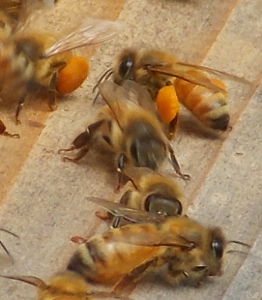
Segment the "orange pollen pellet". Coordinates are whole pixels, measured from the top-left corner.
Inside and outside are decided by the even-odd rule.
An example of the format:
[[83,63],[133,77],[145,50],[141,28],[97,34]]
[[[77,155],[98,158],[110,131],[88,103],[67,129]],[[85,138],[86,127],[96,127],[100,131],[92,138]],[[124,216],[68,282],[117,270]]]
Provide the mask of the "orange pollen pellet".
[[59,72],[56,88],[59,93],[63,94],[67,94],[72,92],[78,88],[83,82],[86,79],[88,75],[89,66],[88,63],[84,57],[77,56],[73,56],[75,57],[71,57],[67,62],[67,65],[62,69]]
[[179,104],[177,96],[175,89],[173,85],[167,85],[169,86],[165,86],[160,89],[159,90],[156,98],[156,102],[159,113],[163,122],[166,123],[170,123],[177,115],[179,111]]

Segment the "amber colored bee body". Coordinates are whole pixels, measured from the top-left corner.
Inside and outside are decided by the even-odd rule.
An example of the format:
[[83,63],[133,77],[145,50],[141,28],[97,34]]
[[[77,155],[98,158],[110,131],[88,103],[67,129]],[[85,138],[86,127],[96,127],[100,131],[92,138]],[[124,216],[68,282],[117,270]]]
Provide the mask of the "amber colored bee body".
[[8,38],[3,41],[0,50],[0,68],[5,72],[1,72],[0,81],[1,87],[10,91],[9,96],[13,95],[19,102],[16,112],[16,119],[18,122],[18,116],[26,97],[30,94],[34,93],[40,89],[46,90],[49,94],[48,104],[51,109],[55,108],[57,95],[63,95],[72,92],[80,86],[86,78],[88,74],[88,63],[86,59],[82,57],[75,56],[72,51],[73,49],[96,43],[102,42],[112,37],[118,31],[118,26],[116,22],[103,20],[87,19],[69,34],[64,36],[59,40],[51,34],[40,30],[33,30],[27,27],[17,31]]
[[[179,165],[175,157],[174,152],[165,135],[162,129],[162,125],[154,115],[133,101],[124,101],[131,100],[129,94],[130,90],[109,81],[104,81],[99,88],[101,93],[108,105],[103,107],[98,114],[94,122],[88,126],[87,130],[80,134],[73,142],[71,147],[67,149],[60,149],[59,152],[68,151],[79,149],[77,156],[75,158],[65,157],[64,160],[75,161],[80,159],[87,153],[94,142],[98,140],[106,143],[109,148],[115,153],[117,169],[120,177],[119,182],[122,178],[122,171],[125,166],[147,167],[154,170],[158,169],[162,162],[168,157],[178,175],[185,179],[189,179],[188,175],[182,175]],[[141,86],[133,82],[130,82],[139,90]],[[140,95],[139,91],[136,95]]]
[[[112,69],[113,79],[116,83],[121,84],[123,80],[130,79],[138,83],[147,87],[151,94],[153,99],[157,102],[160,116],[163,122],[169,126],[168,138],[172,139],[175,133],[179,111],[178,101],[191,111],[200,122],[211,129],[223,131],[227,130],[230,119],[226,88],[222,81],[208,76],[204,72],[219,75],[231,76],[229,74],[201,66],[188,64],[183,62],[179,62],[173,55],[163,51],[152,49],[146,50],[124,49],[117,58],[115,64]],[[161,89],[173,84],[175,90],[169,88],[168,92],[163,93],[163,95],[158,95]]]
[[132,284],[137,281],[150,270],[166,266],[166,280],[172,284],[186,283],[194,285],[199,285],[209,276],[219,275],[221,271],[223,254],[226,242],[221,230],[218,228],[207,228],[195,221],[186,217],[171,217],[163,219],[161,222],[148,222],[137,224],[130,224],[117,228],[112,229],[102,234],[91,237],[85,244],[81,244],[76,252],[72,257],[68,265],[68,269],[78,273],[87,280],[104,284],[115,284],[114,293],[121,293],[127,286]]

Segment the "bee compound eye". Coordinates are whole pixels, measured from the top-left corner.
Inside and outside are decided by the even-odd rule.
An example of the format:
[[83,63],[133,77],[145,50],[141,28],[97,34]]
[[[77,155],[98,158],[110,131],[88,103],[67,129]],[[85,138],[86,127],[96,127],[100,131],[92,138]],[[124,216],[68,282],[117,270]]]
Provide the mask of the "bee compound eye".
[[211,247],[217,259],[218,258],[222,258],[224,250],[223,247],[222,241],[218,239],[213,239],[212,242]]
[[119,71],[120,75],[126,79],[132,79],[131,77],[133,69],[134,63],[133,58],[130,56],[126,56],[121,62],[119,66]]
[[168,216],[174,216],[181,215],[183,210],[181,202],[179,200],[171,198],[167,198],[162,195],[158,194],[152,194],[147,197],[147,198],[145,202],[145,209],[148,211],[159,214],[159,215]]

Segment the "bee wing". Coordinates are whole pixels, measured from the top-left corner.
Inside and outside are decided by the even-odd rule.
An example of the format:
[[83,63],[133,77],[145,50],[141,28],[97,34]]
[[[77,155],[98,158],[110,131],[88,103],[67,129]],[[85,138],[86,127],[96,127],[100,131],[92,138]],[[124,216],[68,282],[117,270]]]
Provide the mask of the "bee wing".
[[[191,67],[192,71],[192,66],[189,68],[188,66],[185,66],[180,63],[181,64],[176,64],[176,68],[171,68],[164,66],[153,66],[148,70],[155,72],[166,75],[175,77],[207,88],[212,90],[215,92],[220,92],[225,93],[227,92],[223,89],[212,83],[205,74],[203,74],[200,72],[192,74],[189,71]],[[199,71],[199,68],[195,67],[195,69]]]
[[137,210],[129,208],[122,204],[106,200],[101,198],[95,197],[88,197],[85,199],[101,206],[112,214],[117,217],[122,217],[127,220],[134,223],[140,223],[151,222],[158,223],[163,221],[164,219],[162,216],[156,215],[148,212],[142,211]]
[[34,286],[40,289],[47,289],[48,287],[42,279],[32,276],[14,276],[0,275],[0,277],[7,278],[5,279],[10,279],[24,282]]
[[[112,230],[116,230],[117,229],[112,229],[107,232],[103,233],[103,238],[111,242],[123,243],[132,245],[141,246],[159,247],[163,246],[168,247],[177,247],[189,250],[192,248],[193,244],[192,242],[187,240],[183,237],[178,235],[163,233],[158,230],[152,230],[148,227],[149,228],[140,227],[139,228],[140,224],[131,224],[121,227],[123,228],[118,228],[119,230],[124,229],[123,234],[112,234]],[[133,226],[137,226],[129,231],[127,226]]]
[[156,106],[154,101],[147,88],[146,87],[139,84],[134,81],[130,80],[126,80],[122,82],[121,86],[123,86],[129,93],[129,99],[136,103],[147,111],[148,111],[158,116],[159,114]]
[[251,82],[248,80],[242,77],[237,76],[229,73],[211,68],[205,66],[197,65],[192,64],[184,62],[179,62],[179,60],[176,64],[183,66],[189,67],[197,70],[201,70],[207,72],[211,74],[217,75],[221,75],[230,79],[241,82],[246,84],[250,84]]
[[[109,81],[105,81],[100,83],[99,82],[98,89],[99,87],[99,92],[107,104],[110,108],[115,120],[116,120],[121,129],[122,128],[123,128],[125,112],[125,110],[130,103],[127,103],[129,102],[124,100],[130,100],[130,96],[128,90],[121,86],[113,82]],[[136,106],[138,104],[132,103]]]
[[[192,242],[179,235],[175,235],[172,233],[164,233],[160,234],[160,232],[155,230],[138,230],[135,235],[133,230],[125,230],[125,234],[117,235],[119,234],[112,234],[113,229],[104,233],[103,236],[105,239],[110,240],[114,242],[118,242],[142,246],[152,246],[156,247],[163,246],[179,247],[187,249],[192,249]],[[125,218],[125,219],[134,223],[163,223],[167,218],[157,215],[146,212],[136,210],[128,208],[124,205],[106,200],[101,198],[93,197],[86,197],[87,200],[100,205],[114,215]],[[139,226],[139,224],[130,224],[126,226]]]
[[111,38],[118,32],[120,28],[120,24],[114,21],[105,20],[99,19],[88,19],[79,27],[74,31],[61,39],[54,44],[43,53],[43,57],[49,57],[62,52],[89,45],[91,45],[103,42]]

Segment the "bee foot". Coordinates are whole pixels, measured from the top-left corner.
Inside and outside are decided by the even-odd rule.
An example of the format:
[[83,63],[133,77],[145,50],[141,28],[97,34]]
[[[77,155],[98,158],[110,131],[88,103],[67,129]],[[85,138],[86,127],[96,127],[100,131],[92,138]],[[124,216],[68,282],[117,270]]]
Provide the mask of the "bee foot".
[[2,135],[13,138],[18,138],[16,139],[20,138],[20,135],[19,134],[9,133],[5,131],[6,132],[1,133]]
[[95,212],[95,216],[102,220],[107,222],[111,220],[113,218],[110,218],[107,212],[97,211]]
[[69,148],[59,149],[58,152],[58,154],[60,154],[64,152],[67,152],[75,150],[75,147],[71,147]]
[[70,241],[73,241],[71,242],[81,245],[79,244],[83,244],[87,242],[87,239],[84,238],[80,236],[74,236],[70,238]]
[[78,160],[78,159],[67,157],[66,156],[62,158],[62,161],[65,162],[77,162]]
[[181,178],[186,181],[189,181],[191,178],[192,177],[188,174],[181,174]]

